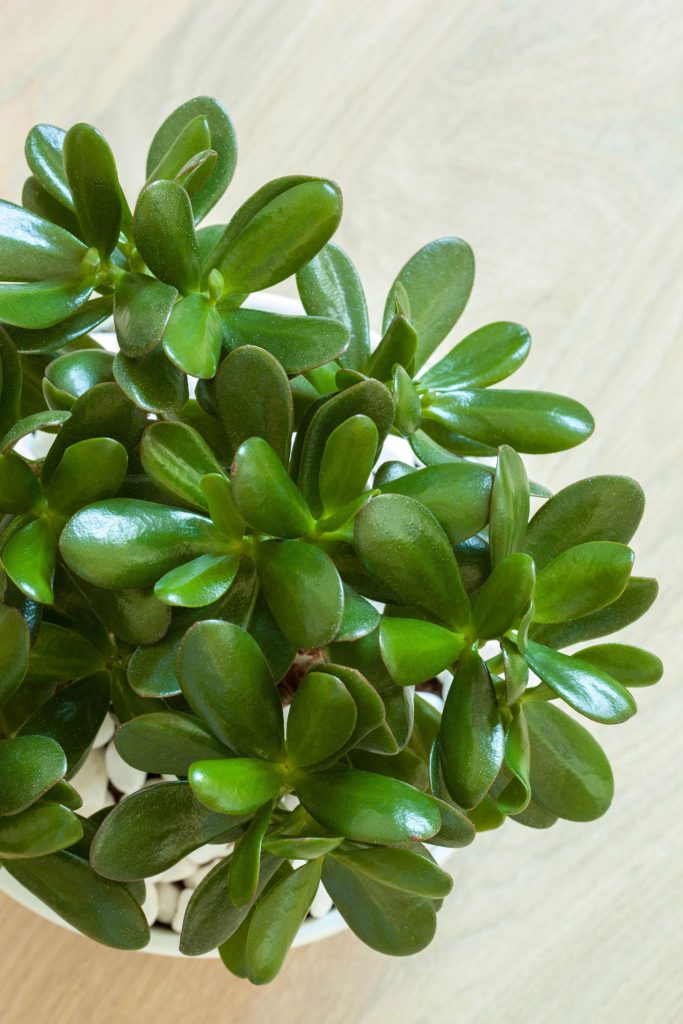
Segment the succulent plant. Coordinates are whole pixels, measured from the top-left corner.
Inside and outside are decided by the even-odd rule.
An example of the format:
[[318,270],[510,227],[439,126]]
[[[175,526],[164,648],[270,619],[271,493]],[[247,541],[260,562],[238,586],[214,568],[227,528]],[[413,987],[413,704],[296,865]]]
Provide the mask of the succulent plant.
[[[471,292],[475,264],[468,244],[450,236],[429,243],[406,262],[388,291],[379,343],[373,347],[364,290],[347,254],[330,241],[343,212],[339,187],[326,179],[293,175],[266,183],[223,224],[196,227],[226,190],[235,168],[237,143],[230,120],[217,101],[199,96],[172,112],[153,138],[134,211],[124,198],[110,146],[95,127],[37,125],[27,136],[28,177],[20,206],[0,202],[0,553],[0,863],[12,876],[83,933],[108,945],[137,950],[150,939],[143,911],[144,882],[204,843],[236,843],[193,893],[182,926],[181,951],[192,956],[217,948],[232,972],[261,984],[275,977],[322,881],[355,935],[378,951],[404,956],[428,945],[451,880],[429,848],[463,846],[507,819],[534,828],[600,817],[613,799],[613,777],[604,752],[574,713],[607,725],[625,721],[637,710],[631,689],[657,682],[663,670],[657,657],[634,646],[593,641],[632,622],[646,611],[657,593],[654,580],[633,577],[631,539],[643,512],[643,492],[627,477],[595,475],[553,494],[528,479],[520,453],[561,452],[589,438],[594,422],[582,404],[556,394],[494,387],[521,366],[530,351],[529,333],[516,323],[494,322],[460,340],[437,362],[433,355],[455,326]],[[110,708],[118,721],[116,748],[129,765],[170,777],[84,818],[72,780]],[[286,315],[243,306],[247,297],[294,275],[306,315]],[[89,334],[112,315],[118,350],[108,352]],[[26,439],[37,432],[51,442],[44,457],[32,454]],[[383,456],[388,438],[402,439],[403,457]],[[424,694],[445,695],[443,713]]]

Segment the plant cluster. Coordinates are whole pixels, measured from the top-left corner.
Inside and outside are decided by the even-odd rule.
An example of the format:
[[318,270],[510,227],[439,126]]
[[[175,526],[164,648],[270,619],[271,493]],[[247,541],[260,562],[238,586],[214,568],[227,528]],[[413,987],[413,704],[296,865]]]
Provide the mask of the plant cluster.
[[[528,480],[520,453],[561,452],[589,438],[594,423],[584,406],[561,395],[494,387],[524,363],[531,345],[527,331],[515,323],[495,322],[465,337],[429,368],[424,366],[457,322],[473,286],[471,248],[457,237],[434,240],[409,259],[389,289],[379,344],[373,349],[362,283],[346,253],[329,241],[340,221],[343,203],[336,183],[297,175],[269,181],[222,224],[196,227],[227,188],[237,160],[234,128],[218,102],[201,96],[173,111],[152,139],[143,187],[131,212],[108,143],[94,126],[35,126],[25,142],[30,175],[19,206],[0,202],[0,558],[0,864],[82,933],[111,946],[137,950],[150,939],[142,909],[144,882],[202,844],[236,840],[235,849],[196,887],[185,916],[180,949],[191,956],[217,948],[228,969],[259,984],[275,977],[322,881],[354,933],[374,949],[403,956],[426,947],[452,880],[435,862],[428,846],[462,847],[508,818],[534,828],[598,818],[611,802],[614,778],[595,738],[562,705],[598,723],[622,723],[637,710],[630,689],[658,681],[662,664],[642,649],[607,641],[562,653],[626,626],[645,612],[657,593],[654,580],[633,577],[630,541],[644,509],[641,489],[626,477],[594,476],[554,494]],[[110,708],[118,721],[117,749],[130,766],[172,776],[84,819],[72,779]],[[306,315],[290,316],[243,307],[244,299],[295,274]],[[442,714],[419,694],[443,672],[452,677]],[[112,315],[119,351],[106,351],[89,334]],[[414,459],[380,461],[388,436],[403,437]],[[44,459],[28,453],[24,439],[38,431],[52,439]]]

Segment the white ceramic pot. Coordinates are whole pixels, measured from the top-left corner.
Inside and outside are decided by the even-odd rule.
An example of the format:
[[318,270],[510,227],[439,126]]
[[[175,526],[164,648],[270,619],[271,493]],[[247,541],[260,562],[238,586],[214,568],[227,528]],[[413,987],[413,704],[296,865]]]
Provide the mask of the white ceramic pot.
[[[76,932],[71,926],[22,886],[6,871],[0,871],[0,891],[43,918],[71,931]],[[347,927],[339,912],[335,908],[323,917],[316,919],[309,918],[305,920],[293,943],[294,948],[324,939],[338,933]],[[304,313],[303,307],[298,300],[284,296],[261,293],[247,299],[244,306],[291,315]],[[151,940],[142,952],[168,956],[180,957],[179,944],[179,935],[169,928],[154,925],[151,929]],[[412,453],[406,442],[397,438],[390,438],[385,447],[385,457],[413,461]],[[95,338],[108,348],[115,349],[111,331],[105,330],[93,333]],[[439,864],[444,864],[453,851],[447,848],[432,847],[432,853]],[[203,955],[207,958],[217,958],[219,953],[215,950]],[[373,344],[378,342],[378,336],[373,333]]]

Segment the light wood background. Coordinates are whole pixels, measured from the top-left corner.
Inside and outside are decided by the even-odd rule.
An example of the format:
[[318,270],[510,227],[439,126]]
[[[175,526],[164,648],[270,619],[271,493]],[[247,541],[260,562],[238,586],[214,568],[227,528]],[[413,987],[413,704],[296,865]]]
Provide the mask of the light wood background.
[[109,7],[77,1],[27,0],[2,6],[0,195],[16,200],[24,177],[22,149],[25,132],[36,121],[92,121],[109,136],[130,189],[141,185],[147,141],[163,117],[182,100],[201,92],[219,96],[234,117],[242,154],[235,181],[213,216],[224,216],[270,177],[298,171],[334,177],[343,187],[347,211],[338,237],[360,266],[377,322],[387,287],[404,258],[438,234],[461,234],[478,256],[478,280],[461,332],[495,319],[516,319],[529,326],[536,345],[517,385],[566,391],[588,404],[598,420],[594,438],[571,454],[532,459],[532,474],[555,488],[594,472],[630,473],[645,486],[649,503],[637,543],[637,572],[657,575],[664,585],[657,609],[627,633],[668,657],[668,674],[661,686],[640,694],[641,713],[626,725],[598,730],[614,765],[618,789],[610,814],[591,826],[563,824],[541,834],[510,824],[454,856],[455,891],[442,912],[436,943],[413,960],[391,960],[369,951],[348,934],[294,953],[276,984],[260,991],[232,978],[215,963],[166,960],[105,950],[44,922],[0,896],[0,1018],[4,1024],[144,1021],[153,1024],[244,1022],[398,1024],[452,1020],[462,1024],[674,1024],[683,1020],[683,848],[681,790],[681,681],[672,646],[680,634],[682,395],[683,267],[683,16],[677,0],[500,0],[381,0],[250,0],[118,0]]

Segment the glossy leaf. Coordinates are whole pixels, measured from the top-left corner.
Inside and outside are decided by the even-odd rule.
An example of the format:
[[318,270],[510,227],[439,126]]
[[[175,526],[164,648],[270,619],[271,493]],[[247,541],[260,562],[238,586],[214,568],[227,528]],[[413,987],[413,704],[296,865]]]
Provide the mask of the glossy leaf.
[[35,331],[14,328],[11,336],[19,351],[28,353],[39,352],[52,352],[80,338],[96,328],[112,314],[112,296],[104,295],[90,300],[64,320],[51,327]]
[[45,367],[43,383],[43,389],[46,399],[51,406],[58,408],[69,408],[74,404],[74,400],[96,385],[113,380],[113,355],[100,349],[86,349],[81,351],[69,352],[56,358]]
[[88,247],[62,228],[45,220],[18,206],[0,200],[0,281],[25,282],[44,282],[50,279],[70,278],[78,275]]
[[657,656],[641,648],[617,643],[606,643],[576,651],[576,658],[604,672],[624,686],[633,687],[653,685],[661,679],[663,672],[662,662]]
[[380,380],[388,381],[392,376],[395,364],[412,369],[418,345],[418,335],[412,324],[403,316],[399,314],[392,318],[379,344],[370,357],[365,368],[366,374]]
[[28,718],[21,727],[20,736],[42,735],[53,739],[63,750],[67,760],[67,777],[74,775],[86,757],[109,708],[110,698],[110,682],[107,673],[101,672],[83,678],[61,689]]
[[168,358],[182,371],[196,377],[207,379],[215,375],[218,365],[221,346],[221,336],[222,328],[220,318],[215,308],[203,293],[188,296],[177,303],[172,312],[163,336],[163,347]]
[[264,349],[277,359],[288,375],[293,376],[342,357],[349,342],[348,332],[343,323],[319,316],[294,316],[253,309],[243,308],[222,313],[224,332],[224,343],[231,351],[248,344]]
[[354,536],[357,551],[367,571],[391,591],[402,604],[423,608],[456,631],[464,631],[469,623],[469,603],[462,585],[456,561],[447,538],[433,515],[415,499],[400,494],[385,494],[371,499],[356,516]]
[[8,576],[19,589],[30,599],[42,604],[52,604],[54,599],[52,584],[57,554],[57,538],[54,524],[47,519],[39,518],[29,523],[12,536],[2,552],[2,564]]
[[276,976],[316,894],[320,882],[322,861],[318,860],[307,863],[274,885],[257,905],[248,931],[246,953],[247,977],[255,984],[266,984]]
[[223,555],[202,555],[165,573],[154,586],[154,593],[163,602],[172,606],[191,608],[204,607],[218,600],[230,587],[238,570],[240,558],[236,552]]
[[503,636],[509,629],[518,626],[528,608],[534,594],[535,576],[533,560],[528,555],[521,553],[506,555],[497,565],[487,580],[478,592],[473,608],[473,621],[475,635],[480,639],[492,639]]
[[115,739],[116,748],[127,763],[143,771],[153,774],[173,774],[179,776],[186,776],[192,763],[197,760],[228,757],[230,753],[196,717],[179,711],[169,712],[162,711],[143,715],[124,723],[117,731]]
[[244,834],[239,840],[234,851],[229,876],[229,891],[231,900],[236,907],[247,906],[255,896],[258,886],[262,842],[271,819],[273,804],[268,801],[257,811]]
[[531,341],[528,331],[518,323],[496,322],[476,330],[461,341],[442,359],[421,376],[421,385],[438,390],[456,390],[464,388],[481,388],[490,386],[510,376],[524,363],[530,351]]
[[103,258],[108,258],[117,245],[122,214],[121,193],[115,161],[111,149],[102,134],[91,125],[80,123],[70,128],[62,142],[64,169],[83,237],[87,245],[96,247]]
[[357,712],[354,699],[341,680],[325,672],[314,671],[308,674],[299,685],[291,705],[287,725],[287,761],[292,766],[306,767],[325,761],[340,751],[351,735],[356,724]]
[[182,186],[171,180],[160,180],[147,185],[141,192],[135,209],[134,226],[135,239],[138,250],[154,275],[165,284],[173,286],[184,295],[198,290],[200,282],[200,262],[198,245],[194,229],[192,209],[189,198]]
[[324,552],[302,541],[286,540],[281,542],[269,541],[259,546],[257,567],[266,600],[281,630],[292,643],[302,647],[322,647],[333,639],[341,626],[343,614],[343,585],[334,564]]
[[571,657],[530,641],[526,654],[526,659],[533,672],[555,693],[564,699],[571,707],[595,721],[607,723],[617,723],[625,721],[637,712],[636,703],[627,689],[605,672],[575,656]]
[[364,848],[334,852],[334,861],[342,864],[350,870],[358,874],[364,875],[378,883],[400,891],[432,899],[441,899],[446,897],[452,889],[452,879],[423,852],[414,852],[408,849],[381,847]]
[[33,683],[48,681],[59,683],[76,680],[104,668],[105,658],[102,652],[84,636],[72,629],[44,620],[40,625],[37,637],[31,649],[27,675]]
[[148,183],[155,180],[175,178],[191,158],[210,147],[211,137],[208,121],[203,114],[198,114],[186,123],[177,134],[157,164],[148,173]]
[[178,294],[177,289],[148,275],[139,273],[126,273],[117,280],[114,298],[113,315],[118,344],[124,356],[136,359],[152,352],[161,341]]
[[289,837],[271,833],[265,840],[263,844],[263,849],[271,854],[288,859],[312,860],[325,855],[338,847],[344,841],[339,837],[331,837],[301,836]]
[[188,387],[186,375],[169,361],[161,349],[156,349],[147,355],[136,359],[129,358],[118,352],[114,360],[113,371],[115,380],[128,399],[144,411],[167,415],[177,413],[184,407],[188,399]]
[[138,791],[127,797],[110,812],[100,826],[92,844],[90,858],[94,869],[104,877],[122,881],[150,877],[165,870],[193,850],[215,839],[243,820],[213,813],[196,800],[187,782],[164,782]]
[[354,701],[356,708],[356,719],[354,728],[343,749],[347,749],[360,743],[371,733],[382,726],[385,720],[385,709],[381,698],[375,689],[365,677],[358,671],[349,667],[325,662],[325,672],[334,676],[342,682]]
[[79,277],[45,280],[36,282],[0,284],[0,319],[8,324],[31,329],[50,327],[75,313],[88,299],[93,291],[94,277]]
[[534,622],[555,623],[575,619],[601,609],[615,601],[623,592],[630,575],[634,559],[633,551],[624,545],[608,541],[591,541],[567,549],[545,566],[538,576],[534,601]]
[[333,833],[361,842],[380,843],[398,843],[413,839],[426,839],[438,832],[440,825],[439,811],[431,798],[413,787],[395,779],[355,769],[338,769],[297,777],[296,792],[307,811],[319,822]]
[[520,452],[541,454],[566,450],[580,444],[590,436],[594,428],[594,421],[586,408],[575,400],[559,395],[546,392],[484,389],[462,389],[448,394],[433,394],[423,411],[425,416],[475,441],[494,447],[506,444]]
[[[151,586],[163,575],[180,564],[204,554],[223,554],[224,542],[209,520],[190,512],[136,499],[113,499],[96,503],[76,513],[69,521],[62,534],[60,543],[62,554],[68,566],[87,581],[99,586],[113,589]],[[111,544],[120,546],[117,558],[111,558]]]
[[12,815],[24,810],[49,791],[66,773],[67,764],[65,754],[59,745],[49,737],[38,736],[19,736],[0,740],[0,816]]
[[92,438],[72,444],[65,452],[45,488],[45,495],[51,507],[66,515],[92,502],[116,494],[126,474],[128,459],[125,447],[117,441],[107,438]]
[[224,814],[251,814],[265,803],[278,797],[288,788],[285,766],[251,758],[233,758],[226,760],[197,761],[191,766],[188,777],[190,785],[196,797],[209,809]]
[[33,510],[41,498],[41,490],[37,479],[27,463],[16,454],[0,455],[0,512],[14,515]]
[[520,813],[528,806],[531,796],[531,791],[529,779],[530,748],[527,723],[522,709],[518,704],[513,711],[513,716],[508,728],[505,740],[504,765],[511,777],[502,790],[495,798],[499,808],[507,814]]
[[57,803],[39,801],[30,807],[6,817],[0,817],[0,859],[18,859],[39,857],[56,852],[70,846],[82,837],[82,828],[73,812]]
[[474,257],[468,244],[461,239],[452,237],[438,239],[426,245],[410,258],[399,273],[390,290],[384,310],[383,330],[387,329],[395,311],[395,298],[398,286],[403,289],[409,304],[409,318],[417,332],[419,341],[416,356],[416,368],[420,367],[448,334],[459,318],[468,300],[474,280]]
[[164,490],[183,502],[203,510],[208,510],[208,503],[200,485],[203,477],[208,474],[222,474],[222,469],[215,456],[205,441],[195,429],[181,422],[173,421],[158,421],[149,426],[143,435],[140,447],[140,456],[143,467],[148,476]]
[[[248,344],[230,354],[222,364],[216,378],[216,402],[219,419],[232,449],[237,450],[242,443],[252,437],[260,437],[267,441],[284,464],[288,462],[293,419],[292,398],[286,374],[276,359],[262,349]],[[261,399],[256,403],[253,398],[257,393]]]
[[439,739],[444,777],[450,795],[459,806],[468,809],[476,806],[487,793],[501,766],[504,750],[504,732],[493,686],[487,667],[478,655],[471,653],[461,659],[445,702]]
[[0,326],[0,435],[4,435],[14,427],[21,414],[21,400],[23,368],[15,344],[4,329]]
[[279,759],[282,755],[284,731],[281,702],[271,674],[259,645],[246,631],[230,622],[206,620],[191,627],[185,636],[178,655],[177,668],[184,695],[193,711],[205,722],[220,741],[238,753],[256,757]]
[[533,798],[558,817],[574,821],[591,821],[603,815],[611,803],[614,790],[613,776],[606,756],[597,742],[586,729],[559,709],[548,703],[540,702],[525,705],[525,715],[528,724],[531,755],[530,779]]
[[273,448],[262,437],[252,437],[240,445],[236,452],[231,469],[232,494],[238,510],[243,518],[255,531],[278,537],[296,538],[313,531],[314,520],[301,493],[286,471]]
[[538,569],[544,567],[565,550],[590,541],[610,541],[627,544],[637,529],[644,509],[644,495],[638,484],[628,477],[614,476],[595,476],[571,484],[556,494],[537,511],[529,525],[524,549],[533,556]]
[[523,462],[517,452],[506,444],[499,449],[498,458],[491,496],[489,535],[489,543],[492,566],[496,565],[510,554],[523,549],[530,508],[528,480]]
[[344,584],[344,610],[342,622],[335,640],[339,641],[352,641],[360,638],[370,633],[378,627],[380,616],[375,607],[348,586]]
[[612,604],[589,614],[565,623],[551,624],[532,624],[529,634],[531,638],[547,646],[557,648],[587,641],[622,629],[644,615],[653,603],[658,593],[658,585],[656,579],[632,577],[628,582],[622,594]]
[[344,325],[349,333],[349,344],[347,350],[339,356],[339,361],[343,367],[361,369],[365,366],[370,352],[370,332],[366,299],[357,271],[346,253],[333,243],[327,243],[310,262],[301,267],[297,273],[297,286],[301,300],[309,317],[327,317]]
[[73,200],[64,170],[63,151],[65,132],[56,126],[45,124],[38,124],[29,131],[25,145],[25,154],[27,162],[33,173],[50,195],[67,209],[73,209]]
[[380,625],[380,647],[383,660],[394,682],[403,686],[416,685],[429,679],[453,665],[465,645],[463,636],[436,624],[411,618],[385,617]]
[[407,495],[421,502],[436,517],[453,545],[475,534],[485,527],[488,521],[491,496],[492,480],[490,472],[484,467],[463,461],[432,466],[406,474],[382,484],[381,489],[383,493]]
[[333,430],[326,442],[320,467],[319,487],[321,500],[326,514],[342,507],[362,492],[366,485],[375,460],[378,446],[378,434],[376,425],[370,418],[361,414],[350,417]]

